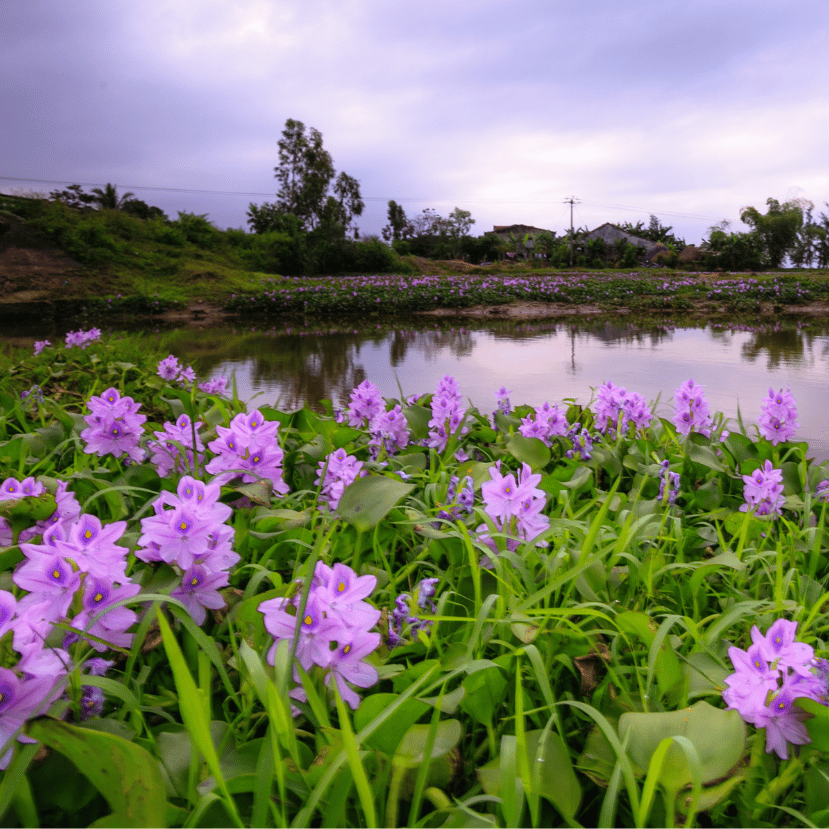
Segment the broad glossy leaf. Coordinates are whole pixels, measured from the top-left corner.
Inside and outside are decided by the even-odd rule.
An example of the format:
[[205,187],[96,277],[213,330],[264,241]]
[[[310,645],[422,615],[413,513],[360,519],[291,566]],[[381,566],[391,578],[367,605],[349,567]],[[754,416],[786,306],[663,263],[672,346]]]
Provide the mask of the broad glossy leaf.
[[[619,720],[619,733],[623,743],[627,738],[627,752],[640,769],[647,770],[652,756],[663,739],[674,736],[685,736],[694,745],[700,758],[703,784],[725,777],[741,758],[746,744],[746,726],[738,712],[720,710],[702,700],[689,708],[672,712],[624,713]],[[685,754],[678,744],[674,743],[667,752],[657,781],[668,791],[675,792],[692,782],[692,773]]]
[[106,799],[113,810],[111,826],[161,827],[166,825],[167,808],[164,782],[157,760],[141,747],[114,735],[82,728],[49,718],[42,717],[28,723],[26,730],[30,736],[69,758],[83,773]]
[[345,489],[339,503],[337,512],[342,519],[352,524],[360,531],[366,531],[376,526],[398,502],[413,490],[415,486],[380,475],[371,475],[356,480]]

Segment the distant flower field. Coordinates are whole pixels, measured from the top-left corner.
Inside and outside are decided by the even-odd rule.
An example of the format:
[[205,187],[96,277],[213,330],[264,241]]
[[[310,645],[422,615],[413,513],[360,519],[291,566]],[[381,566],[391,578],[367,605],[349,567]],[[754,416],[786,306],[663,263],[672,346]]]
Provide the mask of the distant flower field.
[[404,399],[384,399],[369,378],[354,389],[342,411],[321,400],[324,414],[243,405],[230,377],[203,382],[173,355],[147,353],[141,338],[104,339],[96,329],[71,332],[60,345],[41,340],[0,379],[0,810],[5,825],[234,826],[822,826],[829,822],[829,648],[824,608],[829,600],[829,463],[814,463],[798,431],[797,402],[788,388],[771,388],[749,420],[733,423],[709,408],[705,389],[689,377],[675,391],[671,418],[658,418],[644,396],[599,377],[591,401],[550,399],[536,407],[513,403],[507,387],[494,388],[490,412],[468,407],[453,376]]

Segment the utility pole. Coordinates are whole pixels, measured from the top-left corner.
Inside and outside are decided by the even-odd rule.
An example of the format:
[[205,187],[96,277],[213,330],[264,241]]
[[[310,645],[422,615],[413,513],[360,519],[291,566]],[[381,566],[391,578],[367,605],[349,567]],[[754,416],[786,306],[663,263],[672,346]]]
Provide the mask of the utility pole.
[[570,205],[571,218],[570,235],[570,268],[573,264],[574,230],[573,221],[573,205],[579,202],[580,200],[573,196],[564,199],[564,203],[569,203]]

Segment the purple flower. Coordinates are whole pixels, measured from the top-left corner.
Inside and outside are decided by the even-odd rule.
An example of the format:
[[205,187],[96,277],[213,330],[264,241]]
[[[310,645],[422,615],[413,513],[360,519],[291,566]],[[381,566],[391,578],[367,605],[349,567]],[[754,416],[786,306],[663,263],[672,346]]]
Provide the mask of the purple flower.
[[[45,712],[60,693],[61,681],[66,671],[59,676],[18,677],[12,670],[0,666],[0,750],[5,747],[5,751],[0,758],[0,769],[6,769],[11,761],[14,748],[12,741],[28,719]],[[36,742],[30,738],[20,735],[17,739],[22,742]]]
[[770,460],[765,460],[763,467],[757,469],[750,475],[741,476],[744,482],[744,493],[745,503],[739,507],[741,512],[749,511],[759,516],[768,516],[775,518],[780,514],[785,501],[785,496],[783,495],[782,470],[775,469]]
[[709,438],[711,434],[712,420],[708,403],[705,397],[704,390],[690,378],[676,389],[674,397],[675,407],[673,422],[680,434],[687,435],[694,430]]
[[462,405],[462,398],[455,378],[445,375],[439,382],[432,398],[431,405],[432,416],[427,425],[431,427],[426,441],[426,445],[442,453],[446,448],[450,435],[465,433],[468,429],[463,425],[465,417],[465,409]]
[[315,483],[318,485],[322,484],[319,501],[327,503],[328,507],[332,512],[336,510],[345,488],[361,475],[363,463],[353,456],[348,455],[345,450],[341,448],[329,454],[325,460],[318,463],[318,471]]
[[580,423],[576,423],[567,431],[567,436],[571,441],[573,447],[565,452],[566,457],[572,459],[577,456],[582,460],[590,460],[592,456],[593,439],[586,428],[580,427]]
[[338,647],[331,654],[328,673],[324,682],[328,686],[333,676],[341,697],[352,709],[356,709],[361,701],[359,695],[347,686],[346,681],[360,688],[370,687],[379,680],[376,668],[362,660],[379,646],[381,637],[379,633],[357,631],[352,640],[344,643],[338,643]]
[[555,436],[565,436],[568,432],[569,426],[564,412],[560,411],[556,405],[551,406],[546,402],[541,406],[536,408],[533,414],[523,418],[519,431],[524,437],[536,437],[543,441],[547,446],[551,446],[551,438]]
[[228,379],[224,376],[219,377],[200,383],[198,387],[203,393],[218,395],[225,395],[228,383]]
[[670,505],[674,504],[679,493],[680,479],[680,475],[669,470],[669,460],[663,460],[660,465],[660,487],[658,497],[661,502],[667,500]]
[[499,410],[505,415],[509,415],[512,409],[509,397],[512,391],[505,388],[507,387],[503,386],[495,392],[496,402]]
[[652,418],[652,414],[648,408],[645,399],[637,393],[629,393],[623,388],[615,386],[609,381],[599,387],[594,408],[597,429],[603,434],[608,433],[611,437],[615,437],[617,426],[620,430],[622,435],[626,433],[630,424],[639,429],[643,429],[648,426]]
[[758,420],[760,434],[775,446],[779,443],[787,441],[794,437],[796,429],[799,425],[797,421],[797,407],[788,385],[785,391],[781,390],[776,393],[770,387],[767,396],[762,402],[761,414]]
[[[149,441],[147,447],[152,454],[150,460],[156,468],[160,477],[166,477],[174,470],[179,473],[193,470],[197,459],[200,466],[204,461],[204,446],[198,432],[203,423],[198,420],[194,425],[186,414],[182,414],[175,423],[165,422],[162,431],[154,431],[156,440]],[[185,448],[186,456],[182,455],[181,446]],[[196,454],[193,450],[194,432]]]
[[66,349],[75,346],[85,349],[88,344],[93,341],[99,340],[101,335],[100,329],[93,328],[87,331],[79,330],[75,332],[70,332],[66,334],[65,341]]
[[42,341],[36,341],[34,344],[34,356],[39,355],[45,348],[50,346],[52,344],[47,339]]
[[181,370],[181,366],[177,358],[172,354],[158,362],[157,373],[162,379],[170,381],[177,378]]
[[[140,590],[140,584],[128,583],[117,586],[107,579],[95,578],[88,578],[85,585],[82,604],[82,611],[71,620],[71,626],[117,647],[130,647],[134,635],[124,632],[137,620],[137,615],[134,611],[122,606],[116,606],[117,602],[136,595]],[[88,643],[99,652],[106,650],[106,644],[89,638]],[[76,634],[67,634],[67,641],[74,641],[78,638]]]
[[141,462],[145,454],[139,445],[146,417],[137,413],[141,405],[136,403],[131,397],[122,397],[116,389],[110,388],[101,395],[91,397],[87,404],[91,413],[83,418],[88,427],[81,432],[81,438],[87,443],[83,451],[89,454],[95,453],[100,455],[113,454],[117,459],[125,454],[134,461]]
[[751,631],[752,645],[747,652],[733,646],[728,653],[736,671],[724,679],[728,687],[722,694],[729,709],[736,709],[745,721],[766,730],[766,753],[774,751],[782,760],[788,757],[788,743],[801,745],[809,742],[809,736],[802,722],[806,714],[791,704],[799,697],[807,697],[825,705],[829,702],[829,667],[824,660],[815,660],[813,648],[794,640],[798,623],[779,618],[763,636],[755,625]]
[[206,618],[206,608],[219,609],[225,606],[225,601],[217,589],[228,585],[229,581],[229,574],[225,572],[210,573],[204,566],[196,564],[186,570],[178,587],[170,593],[171,597],[178,599],[184,604],[197,625],[202,625]]
[[369,426],[371,437],[369,443],[375,461],[379,455],[380,448],[390,455],[394,454],[408,445],[410,438],[410,434],[407,421],[398,403],[390,410],[381,412],[372,419]]
[[370,423],[372,419],[384,411],[385,405],[378,388],[368,380],[364,380],[352,391],[350,399],[351,403],[347,413],[350,427],[361,427],[366,422]]

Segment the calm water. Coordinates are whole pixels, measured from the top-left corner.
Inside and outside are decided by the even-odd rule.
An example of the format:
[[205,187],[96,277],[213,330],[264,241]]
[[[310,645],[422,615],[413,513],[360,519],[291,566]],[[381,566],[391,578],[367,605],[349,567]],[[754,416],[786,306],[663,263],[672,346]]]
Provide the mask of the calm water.
[[674,388],[690,377],[703,386],[711,407],[735,419],[739,411],[747,424],[755,422],[768,389],[790,386],[800,409],[798,437],[809,441],[816,459],[829,459],[829,325],[805,330],[794,327],[758,331],[728,330],[711,326],[696,328],[647,328],[611,323],[547,323],[536,325],[493,325],[483,328],[430,328],[423,325],[392,329],[328,333],[306,329],[214,331],[183,335],[176,348],[180,356],[190,355],[198,371],[211,376],[235,373],[240,397],[291,409],[326,398],[346,407],[351,389],[366,377],[376,384],[386,398],[432,391],[445,373],[457,377],[462,393],[483,412],[495,407],[495,390],[503,385],[510,389],[513,403],[538,404],[572,398],[586,405],[595,387],[608,380],[657,402],[657,414],[671,418]]
[[[513,403],[559,402],[569,397],[587,405],[594,389],[608,379],[657,403],[656,413],[671,418],[674,388],[690,377],[703,386],[711,407],[735,419],[739,410],[746,424],[755,423],[768,388],[790,386],[799,408],[798,438],[809,440],[814,458],[829,459],[829,321],[804,329],[794,326],[756,330],[728,330],[712,326],[692,328],[638,327],[634,324],[581,321],[531,324],[494,322],[478,327],[437,327],[420,321],[391,328],[320,330],[299,326],[266,330],[246,328],[148,333],[162,338],[165,347],[194,366],[201,378],[234,373],[241,398],[290,410],[328,398],[341,407],[347,406],[351,390],[365,378],[375,383],[386,398],[432,391],[445,373],[457,377],[462,393],[484,413],[495,408],[495,390],[503,385],[510,389]],[[61,333],[2,331],[0,336],[23,346],[47,335],[56,343]]]

